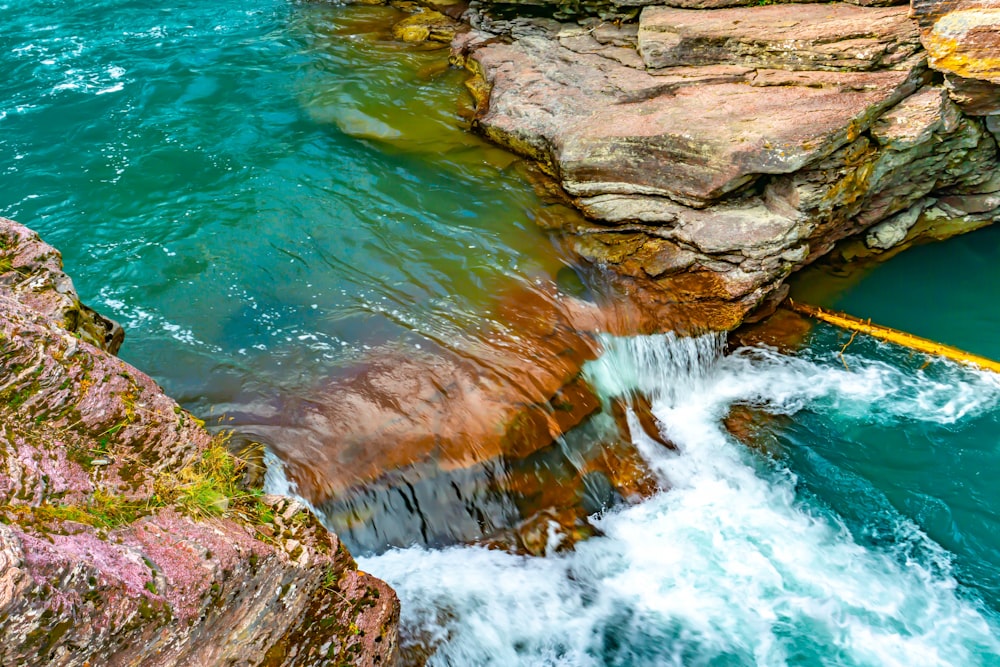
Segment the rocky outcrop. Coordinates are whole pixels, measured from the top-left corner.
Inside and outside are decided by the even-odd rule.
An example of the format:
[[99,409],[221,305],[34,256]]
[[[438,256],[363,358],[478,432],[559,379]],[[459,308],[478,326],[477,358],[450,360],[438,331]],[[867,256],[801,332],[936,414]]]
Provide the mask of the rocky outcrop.
[[921,40],[928,53],[930,66],[943,73],[952,98],[970,115],[989,116],[1000,114],[1000,3],[996,0],[912,0],[912,15],[921,25]]
[[[843,4],[781,4],[763,7],[680,9],[662,3],[644,8],[636,26],[613,25],[591,18],[568,24],[549,19],[507,18],[481,11],[469,15],[476,30],[455,39],[452,57],[475,74],[469,85],[479,105],[474,126],[495,141],[539,162],[589,220],[559,223],[580,256],[613,270],[631,291],[662,295],[652,300],[665,320],[685,319],[704,328],[731,329],[751,313],[782,298],[784,279],[849,237],[867,238],[868,253],[880,253],[910,242],[929,226],[917,220],[948,218],[950,231],[968,230],[998,217],[992,175],[998,167],[994,120],[975,118],[954,77],[974,73],[989,84],[991,60],[980,53],[978,64],[961,69],[929,40],[948,33],[954,53],[990,48],[996,33],[975,32],[987,24],[987,9],[960,21],[953,13],[931,12],[915,1],[912,21],[906,7],[865,7]],[[948,73],[944,82],[927,66],[929,52],[931,65]]]
[[[563,19],[584,16],[597,16],[606,20],[620,20],[632,17],[637,9],[647,6],[656,5],[674,8],[693,9],[715,9],[790,3],[794,0],[770,0],[766,3],[759,0],[484,0],[483,6],[492,11],[527,13],[524,8],[532,8],[535,12],[546,11],[557,18]],[[863,6],[887,6],[905,4],[906,0],[850,0],[851,4]],[[822,2],[822,0],[806,0],[810,2]]]
[[643,11],[638,30],[638,50],[647,69],[716,64],[726,64],[774,69],[804,70],[863,71],[901,67],[919,50],[917,31],[904,12],[896,8],[864,8],[847,4],[821,4],[817,5],[796,5],[794,9],[774,5],[756,8],[752,11],[727,9],[709,12],[653,6]]
[[106,352],[120,343],[119,329],[80,305],[69,278],[61,271],[59,254],[22,225],[0,218],[0,578],[0,664],[107,665],[241,664],[252,665],[394,664],[399,603],[384,582],[357,571],[348,550],[299,503],[247,489],[240,482],[241,464],[144,374]]

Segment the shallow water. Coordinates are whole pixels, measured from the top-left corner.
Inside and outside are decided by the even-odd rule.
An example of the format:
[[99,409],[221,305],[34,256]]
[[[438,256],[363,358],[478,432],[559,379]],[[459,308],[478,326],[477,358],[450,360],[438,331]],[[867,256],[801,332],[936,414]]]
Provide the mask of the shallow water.
[[[390,41],[385,31],[391,10],[269,0],[187,0],[160,8],[125,0],[84,5],[42,0],[0,0],[0,73],[8,88],[0,109],[0,214],[31,226],[61,250],[83,299],[129,329],[122,355],[156,378],[189,409],[251,434],[276,420],[289,399],[322,400],[322,384],[380,346],[405,351],[453,342],[482,327],[495,297],[509,287],[552,283],[568,260],[532,222],[542,206],[519,162],[464,131],[462,73],[443,69],[443,52],[418,52]],[[996,378],[858,339],[839,357],[847,337],[820,326],[798,356],[744,349],[724,357],[718,339],[610,339],[589,372],[606,397],[642,388],[676,454],[635,431],[635,445],[666,491],[591,516],[598,536],[561,552],[558,523],[551,523],[548,558],[526,557],[480,547],[412,548],[370,555],[387,544],[412,542],[406,498],[377,500],[382,512],[348,533],[365,569],[389,580],[400,593],[411,656],[433,650],[432,664],[565,665],[722,664],[999,665],[997,635],[1000,602],[1000,493],[995,485],[1000,389]],[[1000,230],[986,230],[967,238],[909,251],[843,290],[833,306],[985,355],[1000,356],[995,308]],[[497,528],[518,519],[524,500],[476,473],[456,473],[457,499],[430,484],[422,511],[433,514],[442,533],[429,543],[448,544],[494,520]],[[556,485],[612,446],[597,422],[523,464],[539,483]],[[765,413],[759,451],[737,442],[721,425],[733,405]],[[486,475],[509,474],[504,462]]]
[[8,85],[0,111],[0,213],[34,228],[60,250],[84,300],[124,324],[129,336],[121,355],[148,370],[172,394],[198,413],[224,413],[248,424],[267,411],[269,396],[300,393],[384,340],[419,345],[424,335],[446,339],[477,321],[491,294],[507,284],[552,277],[562,265],[559,254],[531,221],[540,203],[512,157],[467,133],[460,112],[467,105],[460,72],[446,68],[447,51],[419,52],[392,41],[386,31],[392,10],[266,0],[211,2],[189,0],[158,7],[126,0],[100,0],[96,5],[37,0],[15,0],[2,4],[0,75]]

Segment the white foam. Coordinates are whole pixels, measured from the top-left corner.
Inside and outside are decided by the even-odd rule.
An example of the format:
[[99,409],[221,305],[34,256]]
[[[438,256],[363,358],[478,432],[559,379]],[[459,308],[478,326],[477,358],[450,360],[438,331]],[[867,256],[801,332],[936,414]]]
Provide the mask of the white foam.
[[[811,406],[870,413],[875,403],[887,419],[919,419],[948,423],[996,404],[999,392],[992,376],[959,369],[940,382],[905,374],[885,364],[852,357],[849,372],[837,360],[794,359],[769,350],[744,350],[722,358],[720,339],[678,339],[666,337],[606,340],[608,351],[587,370],[591,380],[610,394],[641,388],[652,396],[652,410],[681,454],[671,454],[639,434],[636,445],[671,489],[639,505],[594,519],[605,535],[578,545],[575,552],[538,559],[475,548],[398,550],[359,561],[364,569],[386,579],[401,594],[404,627],[410,638],[437,647],[431,665],[690,665],[706,664],[993,665],[1000,652],[995,621],[959,592],[942,549],[938,562],[926,563],[858,545],[837,519],[803,503],[795,494],[795,477],[786,471],[772,470],[734,443],[719,422],[732,403],[748,403],[783,414]],[[928,541],[912,524],[898,526],[908,539]]]

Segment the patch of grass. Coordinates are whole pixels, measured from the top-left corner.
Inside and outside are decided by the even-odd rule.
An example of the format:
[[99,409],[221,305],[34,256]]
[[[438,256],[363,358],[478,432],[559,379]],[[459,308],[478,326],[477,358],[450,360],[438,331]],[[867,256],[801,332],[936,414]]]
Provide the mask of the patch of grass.
[[100,528],[112,528],[131,523],[147,512],[145,504],[127,500],[121,496],[109,493],[101,489],[96,489],[87,504],[81,505],[53,504],[46,503],[35,507],[20,507],[8,508],[16,513],[31,514],[36,521],[46,522],[57,521],[70,521],[94,526]]
[[70,521],[102,528],[113,528],[128,524],[161,508],[172,507],[189,516],[198,519],[235,515],[253,524],[272,523],[275,517],[270,507],[260,501],[261,491],[246,489],[243,485],[243,473],[247,463],[230,453],[227,447],[229,433],[224,433],[216,437],[196,462],[176,472],[161,472],[153,479],[153,494],[147,499],[129,500],[122,496],[97,488],[85,504],[64,504],[44,503],[36,507],[22,506],[8,506],[2,511],[15,515],[10,518],[25,518],[30,515],[39,522]]

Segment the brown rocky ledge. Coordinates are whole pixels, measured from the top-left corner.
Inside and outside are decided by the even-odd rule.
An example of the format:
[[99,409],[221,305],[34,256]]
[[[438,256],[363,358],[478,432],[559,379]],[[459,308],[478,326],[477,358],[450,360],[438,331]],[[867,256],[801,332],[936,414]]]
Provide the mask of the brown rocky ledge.
[[346,548],[298,503],[248,489],[241,482],[241,464],[149,378],[109,353],[122,342],[119,328],[81,305],[56,251],[23,226],[0,217],[0,571],[0,665],[108,665],[392,665],[397,657],[398,601],[385,583],[358,571]]
[[[375,535],[370,546],[477,539],[511,518],[447,515],[446,526],[428,528],[420,506],[440,501],[460,506],[476,491],[475,470],[507,478],[502,492],[534,498],[515,520],[546,523],[567,504],[551,499],[517,470],[545,457],[555,439],[589,419],[599,405],[579,374],[584,363],[598,353],[597,331],[621,334],[726,330],[763,317],[785,296],[787,276],[835,250],[843,261],[890,255],[923,238],[940,238],[989,224],[1000,217],[1000,177],[994,105],[993,6],[990,2],[914,0],[912,8],[893,2],[759,4],[742,0],[483,0],[470,3],[401,0],[392,4],[414,15],[396,25],[397,39],[441,44],[451,35],[452,61],[470,70],[469,88],[476,100],[473,129],[538,164],[549,177],[540,186],[584,215],[540,214],[539,223],[553,230],[611,286],[596,305],[533,289],[499,295],[492,319],[519,334],[493,330],[415,352],[383,348],[320,390],[279,410],[274,423],[259,425],[260,436],[274,443],[303,495],[323,507],[343,535],[385,512],[413,515],[410,528],[395,535]],[[649,489],[640,461],[631,461],[627,452],[595,472],[622,498]]]
[[[958,234],[1000,218],[997,136],[999,130],[997,36],[998,2],[914,0],[912,8],[885,3],[780,4],[746,8],[743,2],[648,2],[593,6],[539,1],[539,5],[574,22],[542,18],[503,18],[513,3],[475,2],[465,16],[476,29],[455,37],[452,61],[465,65],[474,75],[469,85],[478,103],[474,127],[495,141],[538,162],[589,220],[556,223],[583,258],[612,269],[631,288],[666,295],[661,301],[695,312],[705,328],[730,330],[755,311],[782,298],[786,276],[831,251],[843,238],[859,239],[863,254],[879,254],[909,243],[928,229]],[[646,5],[634,23],[622,9],[632,4]]]

